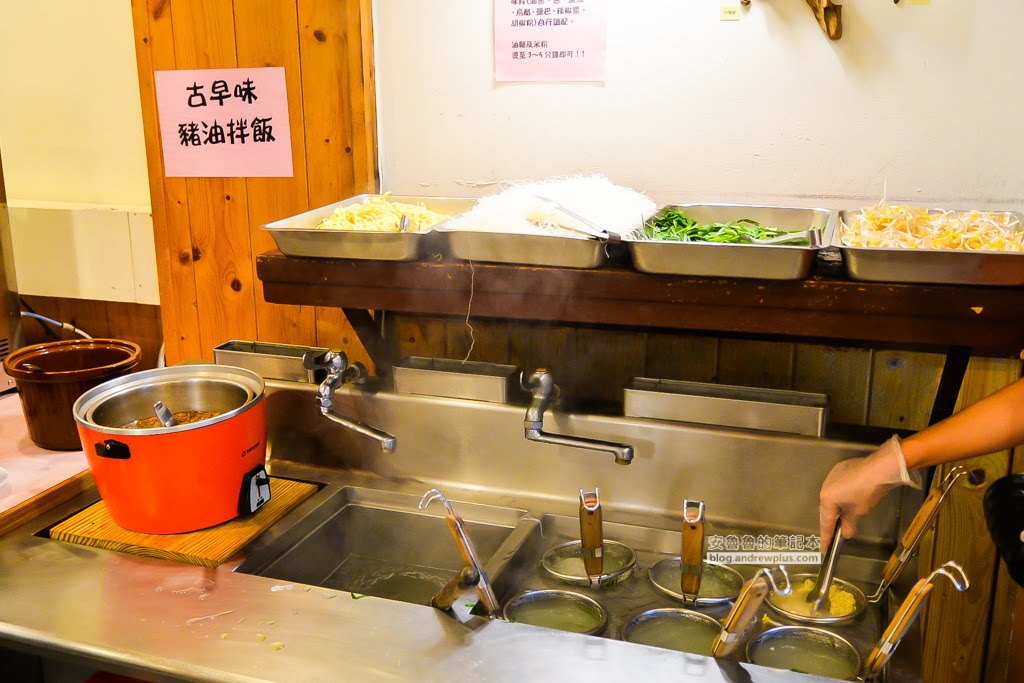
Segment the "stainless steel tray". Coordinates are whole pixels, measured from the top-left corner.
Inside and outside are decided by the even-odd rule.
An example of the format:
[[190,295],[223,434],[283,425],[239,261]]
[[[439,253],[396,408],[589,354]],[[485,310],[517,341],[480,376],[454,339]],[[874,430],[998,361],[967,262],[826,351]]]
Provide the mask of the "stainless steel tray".
[[828,397],[822,394],[694,382],[641,378],[633,378],[626,386],[624,394],[624,414],[629,417],[635,417],[746,428],[816,436],[824,435],[827,425]]
[[[1006,252],[850,247],[843,244],[841,226],[849,215],[855,215],[858,211],[840,211],[838,224],[833,236],[832,245],[840,249],[849,274],[852,279],[865,281],[1002,286],[1024,286],[1024,253]],[[1024,222],[1024,215],[1012,212],[1001,212],[1018,216]]]
[[[361,194],[339,202],[267,224],[261,227],[270,233],[281,252],[288,256],[397,261],[409,261],[418,259],[421,255],[424,242],[434,229],[412,232],[386,232],[321,230],[316,227],[337,208],[362,203],[371,197],[381,195]],[[391,201],[414,204],[421,203],[428,209],[453,216],[465,212],[475,204],[475,199],[468,198],[434,197],[407,195],[389,195]]]
[[[627,238],[634,265],[637,270],[648,273],[716,277],[727,277],[789,280],[806,278],[810,274],[819,248],[810,246],[730,244],[644,240]],[[816,226],[824,227],[822,244],[830,244],[836,225],[836,212],[828,209],[736,205],[730,204],[686,204],[663,207],[655,217],[668,208],[684,211],[694,219],[703,222],[725,222],[746,218],[784,230],[803,230]]]
[[464,230],[442,230],[447,238],[450,254],[462,260],[573,268],[595,268],[607,263],[606,244],[596,239],[566,237],[551,235],[540,235]]
[[213,348],[215,364],[241,367],[254,371],[265,379],[276,379],[300,382],[317,383],[321,378],[317,375],[325,372],[309,370],[303,366],[302,357],[308,351],[315,351],[319,356],[329,349],[317,347],[238,340],[231,340]]
[[508,403],[518,383],[519,368],[515,366],[481,362],[419,357],[408,357],[392,366],[396,392],[502,403]]

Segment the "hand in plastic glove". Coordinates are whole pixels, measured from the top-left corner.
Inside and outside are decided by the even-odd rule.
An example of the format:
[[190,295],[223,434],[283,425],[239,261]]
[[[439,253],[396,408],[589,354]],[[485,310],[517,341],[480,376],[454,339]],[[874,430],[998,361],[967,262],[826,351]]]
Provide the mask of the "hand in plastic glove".
[[849,459],[836,464],[825,479],[820,492],[820,507],[821,547],[826,548],[831,540],[837,518],[842,517],[841,532],[844,540],[855,536],[859,520],[873,508],[888,491],[900,485],[907,485],[920,489],[919,476],[909,474],[899,438],[894,436],[868,457]]

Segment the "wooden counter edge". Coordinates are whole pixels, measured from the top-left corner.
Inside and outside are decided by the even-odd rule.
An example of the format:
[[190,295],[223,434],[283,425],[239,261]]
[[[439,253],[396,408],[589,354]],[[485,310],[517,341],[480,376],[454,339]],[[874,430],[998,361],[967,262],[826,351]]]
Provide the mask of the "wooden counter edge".
[[26,523],[57,506],[94,487],[94,483],[89,468],[61,482],[14,506],[8,510],[0,514],[0,536]]

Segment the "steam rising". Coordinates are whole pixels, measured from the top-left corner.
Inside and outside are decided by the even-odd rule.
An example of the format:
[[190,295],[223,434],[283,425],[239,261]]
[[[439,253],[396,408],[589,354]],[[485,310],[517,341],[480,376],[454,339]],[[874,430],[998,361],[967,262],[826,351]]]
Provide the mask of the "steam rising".
[[549,198],[609,231],[626,234],[640,227],[643,220],[654,213],[656,205],[652,199],[632,189],[616,185],[603,175],[595,174],[559,177],[538,181],[515,182],[502,192],[481,198],[472,210],[445,223],[443,229],[554,235],[572,238],[587,238],[580,233],[567,229],[582,224],[538,197]]

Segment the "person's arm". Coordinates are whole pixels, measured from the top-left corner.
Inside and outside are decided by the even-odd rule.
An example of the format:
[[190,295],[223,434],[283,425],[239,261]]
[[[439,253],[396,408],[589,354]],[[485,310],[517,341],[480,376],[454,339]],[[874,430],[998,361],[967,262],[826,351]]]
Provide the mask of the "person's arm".
[[974,404],[953,416],[903,440],[903,449],[908,469],[912,470],[999,451],[1024,443],[1024,380],[1020,380]]
[[842,461],[835,466],[824,481],[820,494],[820,519],[822,546],[829,544],[837,517],[842,517],[842,533],[844,538],[854,537],[859,520],[872,509],[889,490],[902,484],[918,485],[911,473],[917,469],[994,452],[1024,443],[1024,380],[1020,380],[954,415],[902,441],[894,437],[869,456]]

